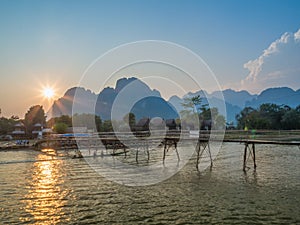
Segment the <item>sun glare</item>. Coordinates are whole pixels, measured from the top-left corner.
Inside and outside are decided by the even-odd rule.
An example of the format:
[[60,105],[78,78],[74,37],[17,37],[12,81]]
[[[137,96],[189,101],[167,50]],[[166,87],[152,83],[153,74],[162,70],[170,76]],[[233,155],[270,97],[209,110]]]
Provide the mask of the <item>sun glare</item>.
[[44,88],[43,93],[44,97],[48,98],[49,99],[53,98],[54,96],[54,90],[52,88],[46,87],[48,88]]

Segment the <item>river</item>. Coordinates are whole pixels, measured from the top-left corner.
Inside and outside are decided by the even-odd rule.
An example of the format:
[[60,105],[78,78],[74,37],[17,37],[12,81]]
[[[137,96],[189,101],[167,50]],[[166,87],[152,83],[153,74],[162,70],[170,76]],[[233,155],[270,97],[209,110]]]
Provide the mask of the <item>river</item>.
[[180,171],[170,178],[159,183],[147,186],[133,187],[118,184],[108,180],[95,172],[83,158],[73,158],[56,155],[50,148],[46,154],[41,152],[26,149],[15,151],[0,151],[0,224],[7,224],[169,224],[300,224],[300,149],[296,146],[257,145],[257,168],[255,172],[252,167],[245,173],[242,171],[243,145],[235,143],[225,143],[214,161],[214,167],[198,173],[195,167],[195,158],[191,159]]

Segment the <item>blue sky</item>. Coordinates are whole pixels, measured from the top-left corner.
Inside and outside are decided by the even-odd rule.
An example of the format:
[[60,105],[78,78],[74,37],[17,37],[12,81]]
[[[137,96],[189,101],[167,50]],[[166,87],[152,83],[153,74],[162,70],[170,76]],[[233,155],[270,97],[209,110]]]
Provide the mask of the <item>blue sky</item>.
[[[253,93],[259,93],[264,87],[285,85],[296,89],[300,89],[300,79],[296,77],[300,72],[298,65],[300,61],[299,40],[295,38],[300,26],[300,1],[295,0],[275,1],[257,1],[253,0],[237,1],[203,1],[164,1],[160,0],[138,1],[66,1],[29,1],[0,0],[0,72],[1,76],[0,97],[0,107],[4,116],[18,115],[22,118],[29,107],[35,104],[44,104],[46,109],[48,104],[40,94],[40,89],[46,85],[55,86],[57,97],[62,96],[66,89],[77,85],[83,73],[93,60],[112,48],[124,43],[149,39],[169,41],[187,47],[203,58],[215,74],[222,88],[245,89]],[[274,41],[275,50],[265,57],[263,55]],[[261,66],[254,73],[253,64],[263,62]],[[279,41],[286,32],[287,37],[283,43]]]

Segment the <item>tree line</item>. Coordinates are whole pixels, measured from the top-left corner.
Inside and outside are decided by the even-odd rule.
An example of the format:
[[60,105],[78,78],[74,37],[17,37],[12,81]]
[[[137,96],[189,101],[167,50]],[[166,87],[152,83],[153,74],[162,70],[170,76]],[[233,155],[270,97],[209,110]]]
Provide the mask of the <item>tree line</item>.
[[[24,119],[20,119],[16,116],[11,116],[10,118],[0,117],[0,135],[10,134],[14,130],[14,126],[19,122],[23,123],[26,129],[26,133],[30,135],[34,127],[34,125],[38,123],[45,127],[53,128],[56,133],[66,133],[68,128],[74,125],[78,127],[82,126],[97,132],[113,132],[113,127],[118,127],[122,126],[126,123],[131,128],[136,125],[136,119],[134,114],[132,113],[125,115],[122,121],[101,120],[100,116],[91,114],[76,114],[72,117],[67,115],[63,115],[59,117],[53,118],[46,122],[46,116],[43,107],[40,105],[36,105],[29,108],[24,117]],[[279,105],[268,103],[260,105],[258,108],[246,107],[236,116],[237,124],[237,129],[252,129],[287,130],[300,129],[300,105],[294,108],[286,105]],[[205,128],[204,126],[209,126],[212,124],[206,124],[202,121],[209,121],[215,123],[216,127],[221,127],[225,126],[225,118],[219,114],[217,108],[210,108],[206,105],[202,105],[200,96],[196,96],[191,98],[186,98],[182,104],[185,109],[180,112],[182,120],[176,119],[176,123],[180,125],[183,129],[192,125],[195,118],[199,119],[201,128]]]
[[[0,119],[0,134],[2,135],[9,134],[13,131],[16,124],[21,122],[24,126],[27,134],[31,134],[34,128],[34,125],[38,123],[42,125],[46,125],[46,116],[43,107],[40,105],[34,105],[29,108],[24,117],[24,119],[20,119],[18,116],[14,116],[14,115],[9,118],[6,118],[2,116]],[[1,108],[0,110],[0,115],[1,113]]]
[[[24,119],[20,119],[14,115],[10,118],[0,117],[0,134],[9,134],[13,131],[16,124],[21,122],[25,127],[26,134],[30,136],[36,123],[40,124],[44,127],[52,128],[55,133],[64,133],[69,132],[68,128],[75,126],[76,127],[84,127],[95,132],[113,132],[115,127],[119,128],[128,125],[133,132],[137,124],[136,118],[133,113],[129,113],[122,118],[124,119],[119,121],[113,120],[102,120],[99,115],[89,114],[76,114],[72,116],[62,115],[59,117],[52,118],[46,122],[46,117],[44,109],[41,105],[34,105],[29,108],[24,117]],[[201,123],[201,121],[213,121],[220,127],[225,126],[225,118],[219,114],[217,108],[208,108],[207,105],[202,105],[200,96],[196,96],[191,98],[185,98],[182,104],[184,110],[180,112],[181,116],[181,121],[179,118],[175,119],[177,125],[185,129],[185,128],[196,129],[196,127],[193,127],[195,119],[200,121],[200,124],[201,128],[206,128],[203,126],[211,126],[211,124],[207,124]]]
[[278,105],[270,103],[266,103],[261,105],[256,109],[251,107],[246,107],[236,116],[237,124],[237,129],[259,129],[280,130],[289,130],[300,129],[300,105],[295,108],[285,105]]

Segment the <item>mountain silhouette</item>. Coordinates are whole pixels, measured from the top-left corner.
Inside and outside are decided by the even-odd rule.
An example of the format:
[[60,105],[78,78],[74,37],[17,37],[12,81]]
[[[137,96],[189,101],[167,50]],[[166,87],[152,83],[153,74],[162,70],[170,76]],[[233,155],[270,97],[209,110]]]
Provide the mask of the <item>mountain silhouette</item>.
[[[131,77],[133,78],[122,78],[117,81],[115,88],[109,87],[104,88],[98,95],[81,87],[74,87],[66,91],[63,97],[55,101],[48,113],[52,117],[58,117],[62,115],[72,115],[72,113],[90,113],[98,115],[104,120],[117,119],[111,117],[112,111],[112,107],[125,108],[129,102],[125,99],[137,99],[141,98],[140,102],[134,106],[133,111],[135,111],[136,118],[153,117],[160,115],[164,118],[177,118],[178,116],[170,106],[168,102],[163,99],[157,90],[151,90],[149,86],[137,78]],[[114,106],[114,102],[118,96],[124,96],[125,101],[119,102],[117,106]],[[119,115],[118,119],[122,119],[130,110],[123,112],[125,113]],[[72,107],[76,99],[76,110],[72,112]]]
[[135,118],[139,120],[145,117],[151,118],[158,117],[165,119],[165,120],[170,119],[174,119],[179,118],[179,114],[173,106],[162,98],[161,97],[157,97],[151,96],[152,97],[146,97],[135,103],[131,110],[131,112],[137,117]]
[[[145,83],[139,79],[132,77],[130,78],[122,78],[116,81],[116,87],[106,87],[98,94],[95,93],[82,87],[74,87],[67,90],[64,96],[54,102],[48,113],[48,117],[58,117],[62,115],[72,115],[72,109],[75,97],[80,104],[76,104],[76,113],[92,113],[100,116],[102,120],[116,119],[111,117],[113,107],[117,108],[118,114],[117,119],[122,119],[126,112],[133,112],[137,119],[145,117],[160,117],[165,119],[178,118],[178,114],[183,108],[181,104],[184,97],[188,97],[200,95],[202,99],[202,103],[206,104],[210,103],[210,107],[215,107],[219,108],[223,104],[222,93],[224,97],[226,110],[226,122],[235,122],[235,117],[245,106],[257,108],[264,103],[272,103],[280,105],[287,105],[294,108],[300,104],[300,89],[296,91],[288,87],[270,88],[263,91],[258,95],[253,95],[246,91],[236,91],[228,89],[221,92],[217,91],[210,94],[203,90],[200,90],[194,93],[190,92],[183,97],[173,96],[167,101],[161,97],[159,91],[152,89]],[[126,109],[123,114],[122,109]],[[129,104],[131,108],[128,109]]]

